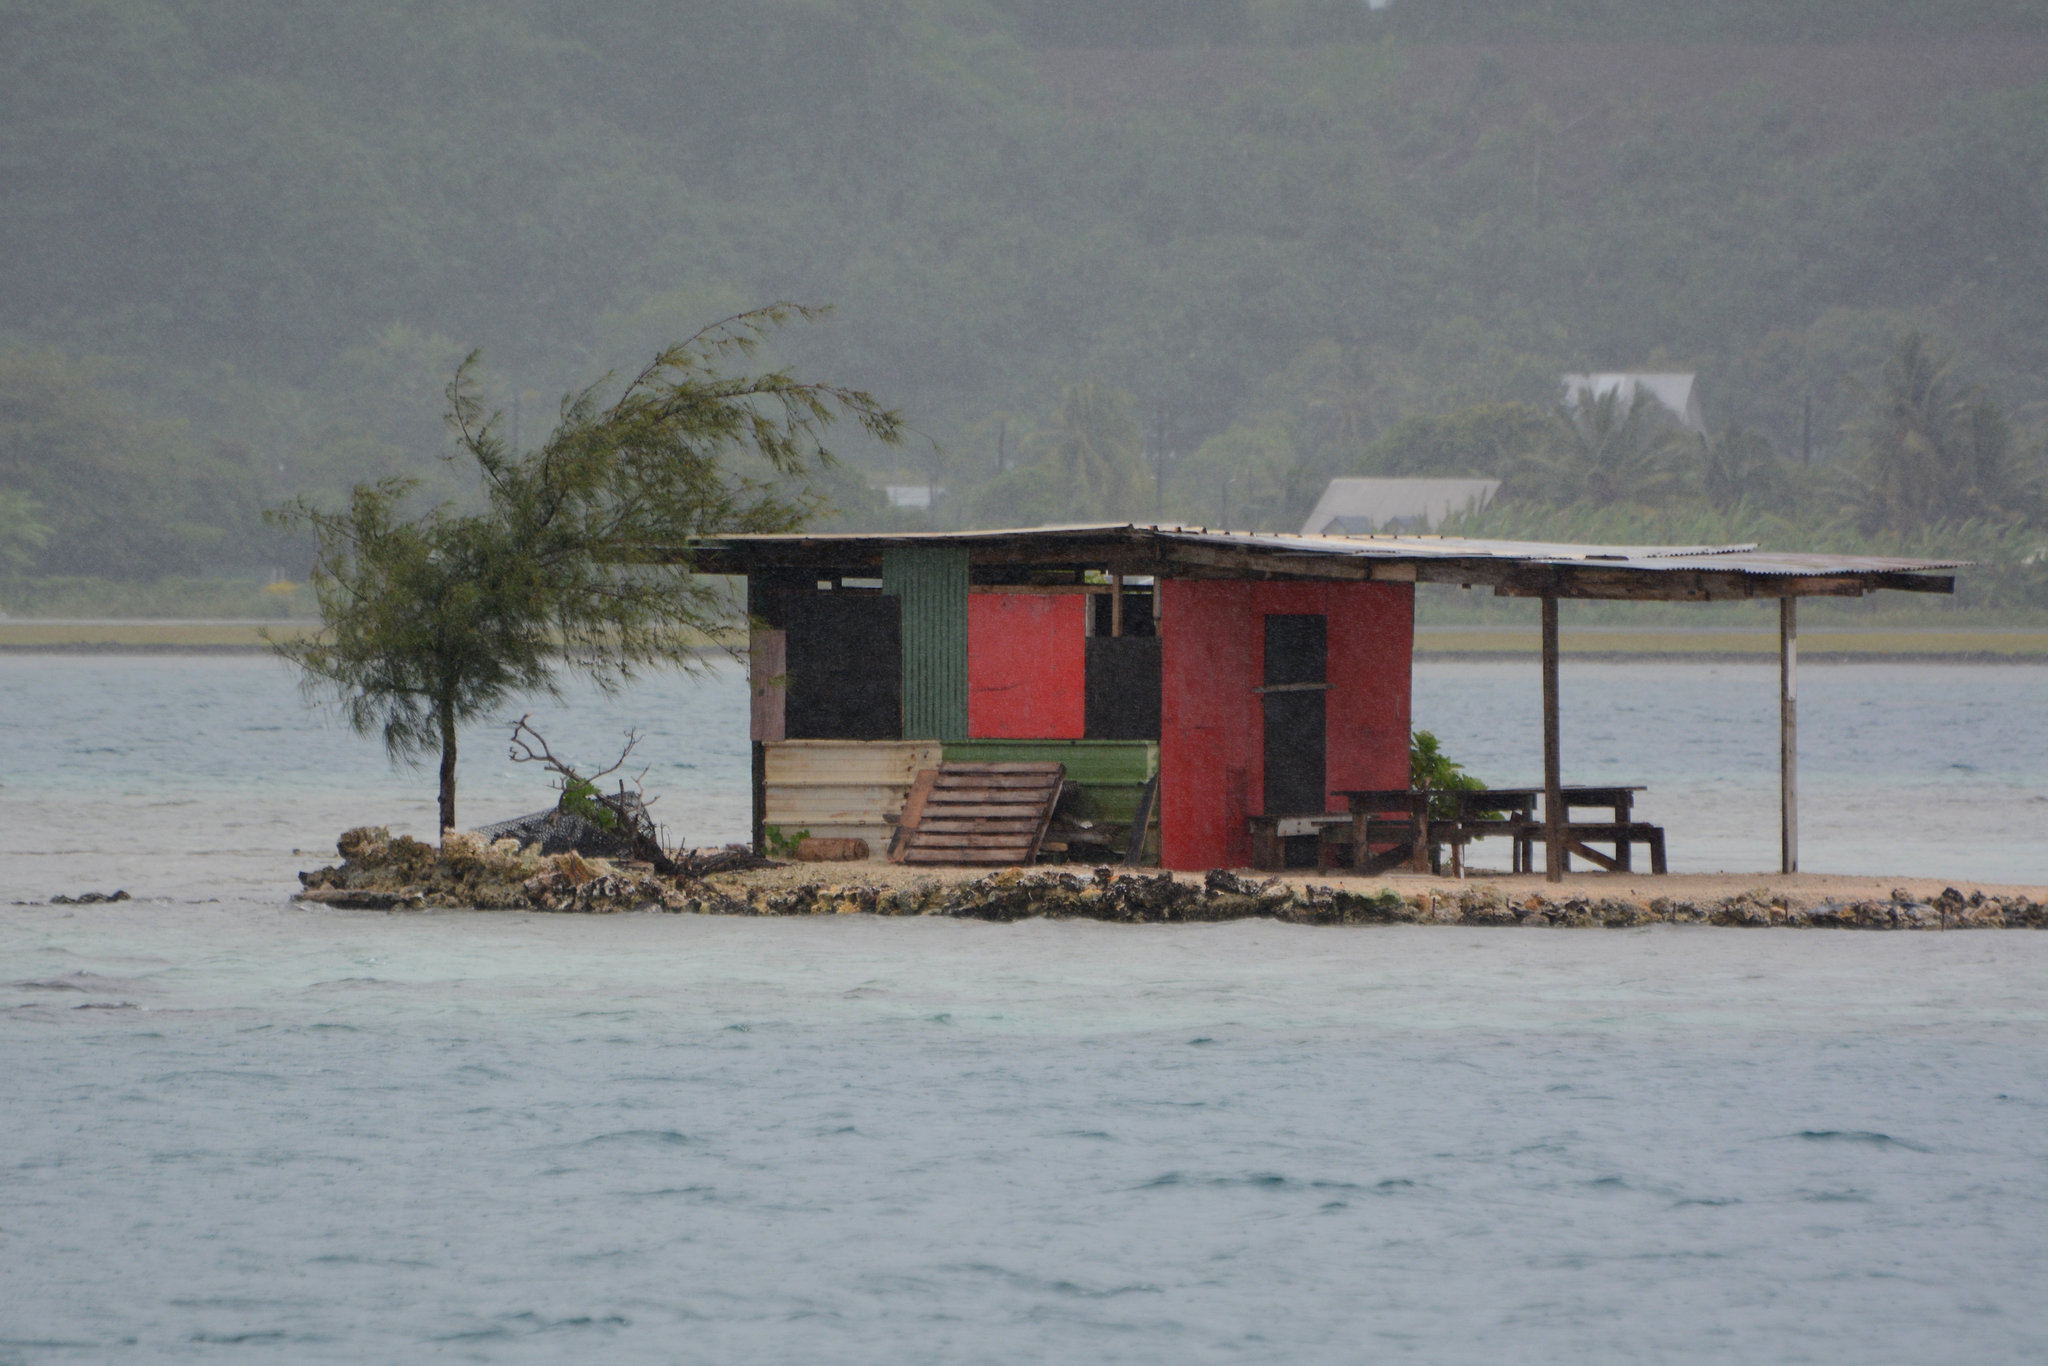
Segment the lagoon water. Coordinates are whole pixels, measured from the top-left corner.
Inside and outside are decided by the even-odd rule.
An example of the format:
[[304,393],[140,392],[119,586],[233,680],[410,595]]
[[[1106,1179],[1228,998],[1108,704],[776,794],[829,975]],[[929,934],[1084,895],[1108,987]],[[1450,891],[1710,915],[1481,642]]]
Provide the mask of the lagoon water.
[[[388,773],[377,750],[307,714],[277,667],[257,659],[0,659],[0,902],[123,886],[139,899],[111,906],[0,906],[0,1362],[135,1360],[705,1362],[2033,1362],[2048,1351],[2048,934],[1850,935],[1663,927],[1624,932],[1203,926],[348,913],[290,908],[291,872],[328,853],[335,830],[371,816],[428,832],[428,776]],[[2048,815],[2048,670],[1864,664],[1806,670],[1807,866],[2040,881]],[[1681,867],[1767,867],[1774,852],[1774,678],[1758,666],[1567,665],[1566,753],[1575,779],[1644,781]],[[728,674],[535,712],[557,748],[593,755],[636,721],[670,828],[700,844],[739,835],[745,814],[744,695]],[[1534,671],[1515,664],[1419,667],[1417,718],[1488,778],[1527,779]],[[467,816],[482,821],[540,805],[541,783],[479,732],[464,771]]]

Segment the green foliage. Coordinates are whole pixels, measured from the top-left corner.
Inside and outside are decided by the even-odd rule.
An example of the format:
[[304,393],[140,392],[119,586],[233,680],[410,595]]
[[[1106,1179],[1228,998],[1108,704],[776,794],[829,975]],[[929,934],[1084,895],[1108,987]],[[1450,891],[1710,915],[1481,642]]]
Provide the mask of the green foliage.
[[1864,526],[1900,533],[1932,522],[2022,518],[2040,509],[2040,477],[2023,474],[2013,456],[2014,436],[2002,409],[1981,386],[1965,383],[1922,334],[1911,331],[1901,338],[1870,398],[1871,412],[1855,429],[1858,459],[1849,476]]
[[47,573],[129,575],[190,569],[217,556],[235,532],[249,532],[258,515],[248,478],[231,452],[204,453],[195,446],[182,422],[143,417],[109,387],[108,367],[76,364],[53,352],[0,347],[0,497],[8,510],[0,524],[0,563]]
[[320,636],[273,645],[301,668],[309,692],[334,697],[357,732],[379,732],[394,761],[440,749],[442,827],[453,826],[457,729],[512,697],[535,692],[556,697],[562,668],[584,672],[599,688],[614,689],[651,663],[693,668],[700,638],[735,615],[724,590],[692,574],[685,543],[706,532],[791,530],[808,510],[797,479],[834,459],[821,442],[825,427],[844,415],[879,442],[900,440],[901,420],[862,391],[796,380],[787,370],[728,374],[726,361],[753,357],[769,330],[812,311],[779,304],[724,320],[660,354],[607,404],[595,384],[564,398],[555,430],[533,451],[515,451],[478,402],[466,361],[447,388],[451,425],[482,483],[482,509],[468,514],[443,504],[407,520],[400,511],[414,484],[398,477],[357,486],[345,511],[329,512],[302,498],[278,511],[277,521],[311,529],[320,547],[312,582],[324,628]]
[[770,824],[763,827],[764,840],[769,857],[795,859],[799,847],[804,840],[811,837],[810,829],[805,828],[786,833],[779,826]]
[[1645,389],[1636,389],[1625,402],[1619,386],[1597,396],[1581,395],[1576,402],[1557,406],[1543,444],[1519,468],[1512,471],[1504,492],[1561,505],[1605,506],[1620,503],[1656,506],[1678,491],[1682,480],[1667,458],[1676,441],[1666,409]]
[[1769,439],[1736,425],[1715,434],[1697,436],[1696,468],[1699,490],[1717,510],[1726,511],[1746,502],[1759,507],[1785,507],[1792,499],[1790,472]]
[[611,807],[597,801],[597,789],[590,780],[580,778],[564,782],[557,808],[566,813],[576,815],[607,831],[618,830],[620,822],[617,814]]
[[1081,506],[1095,508],[1112,518],[1133,515],[1145,472],[1140,458],[1141,438],[1130,395],[1093,379],[1067,386],[1051,428],[1042,434],[1044,456]]
[[1551,418],[1531,404],[1516,402],[1474,404],[1442,415],[1416,415],[1405,419],[1367,448],[1359,472],[1393,477],[1440,476],[1499,477],[1530,460],[1551,434]]
[[[1485,790],[1485,782],[1465,771],[1464,767],[1443,753],[1438,738],[1430,731],[1416,730],[1411,733],[1410,769],[1411,789],[1444,792]],[[1458,815],[1456,798],[1433,797],[1430,802],[1432,819],[1455,819]],[[1474,811],[1471,815],[1478,819],[1495,819],[1499,813]]]
[[52,530],[41,518],[42,506],[34,497],[18,491],[0,490],[0,565],[13,570],[25,569],[37,559],[37,554],[49,541]]
[[[1926,329],[2025,426],[2048,399],[2048,86],[2018,87],[1994,43],[1963,44],[1903,85],[1878,37],[2044,32],[2043,8],[2013,0],[1398,1],[1378,12],[1354,1],[788,0],[405,6],[370,0],[278,5],[246,0],[0,2],[1,323],[11,339],[117,362],[90,372],[91,401],[53,409],[24,445],[0,375],[0,486],[43,505],[38,571],[146,576],[309,560],[308,530],[265,533],[254,510],[291,495],[337,505],[356,482],[415,479],[415,500],[475,507],[475,463],[441,464],[437,395],[462,337],[487,341],[496,371],[469,371],[476,393],[542,431],[541,403],[772,283],[837,299],[838,321],[791,345],[788,362],[905,397],[942,446],[946,507],[909,518],[861,487],[890,477],[895,453],[857,439],[826,498],[831,525],[878,527],[1079,519],[1146,512],[1247,525],[1294,526],[1326,477],[1356,472],[1509,474],[1534,452],[1516,405],[1547,412],[1562,372],[1644,365],[1699,370],[1708,414],[1786,452],[1784,508],[1833,513],[1849,494],[1806,472],[1863,460],[1841,433],[1864,403],[1845,377],[1876,375],[1899,331]],[[1136,435],[1021,477],[1019,430],[1000,471],[976,428],[995,413],[1030,414],[1050,430],[1075,377],[1130,398]],[[1726,451],[1738,490],[1681,452],[1668,500],[1757,501],[1755,449]],[[1702,64],[1692,39],[1734,40]]]

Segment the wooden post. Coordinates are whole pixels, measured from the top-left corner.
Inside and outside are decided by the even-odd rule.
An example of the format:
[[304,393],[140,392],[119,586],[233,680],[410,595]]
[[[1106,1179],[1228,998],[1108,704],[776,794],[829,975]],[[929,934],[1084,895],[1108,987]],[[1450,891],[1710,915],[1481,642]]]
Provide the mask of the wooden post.
[[1559,663],[1559,602],[1553,594],[1542,597],[1542,679],[1544,744],[1546,880],[1553,883],[1562,881],[1565,851],[1564,815],[1561,788],[1558,669]]
[[1797,679],[1797,647],[1796,598],[1788,596],[1780,599],[1780,753],[1781,775],[1781,873],[1796,873],[1798,869],[1796,702]]
[[1112,573],[1110,577],[1111,595],[1111,637],[1121,637],[1123,633],[1123,577],[1121,573]]

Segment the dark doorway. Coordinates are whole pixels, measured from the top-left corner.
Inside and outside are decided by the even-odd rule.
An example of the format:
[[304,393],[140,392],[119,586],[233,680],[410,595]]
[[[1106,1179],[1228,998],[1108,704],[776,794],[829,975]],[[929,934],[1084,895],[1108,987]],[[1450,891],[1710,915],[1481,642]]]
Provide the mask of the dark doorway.
[[1263,720],[1264,724],[1264,812],[1269,815],[1299,815],[1323,812],[1326,804],[1326,616],[1316,615],[1269,615],[1264,618]]
[[1092,637],[1086,641],[1085,736],[1090,739],[1133,740],[1160,738],[1162,670],[1161,640],[1156,636]]
[[789,676],[784,731],[789,739],[885,740],[902,738],[901,600],[875,591],[843,590],[792,592],[779,599],[780,624],[787,633],[786,667]]

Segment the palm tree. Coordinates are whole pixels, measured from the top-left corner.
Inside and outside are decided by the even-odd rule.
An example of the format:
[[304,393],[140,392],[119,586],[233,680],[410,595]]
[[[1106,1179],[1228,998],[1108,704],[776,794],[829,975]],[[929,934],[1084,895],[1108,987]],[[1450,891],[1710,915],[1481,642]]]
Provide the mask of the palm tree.
[[1080,500],[1098,514],[1128,515],[1134,507],[1137,487],[1143,477],[1142,438],[1130,395],[1092,379],[1065,388],[1061,407],[1048,437],[1051,458]]
[[1934,522],[1983,517],[2003,519],[2026,514],[2039,493],[2011,460],[2012,432],[2003,410],[1982,387],[1959,379],[1950,358],[1938,352],[1923,334],[1911,331],[1901,338],[1875,389],[1864,388],[1872,406],[1866,419],[1852,428],[1858,459],[1850,478],[1852,498],[1868,528],[1906,530]]
[[1580,394],[1575,402],[1560,403],[1554,412],[1548,439],[1517,479],[1527,494],[1560,504],[1580,503],[1603,506],[1619,503],[1649,504],[1660,502],[1679,487],[1679,476],[1664,457],[1675,436],[1668,424],[1668,412],[1649,390],[1637,387],[1625,403],[1619,386],[1599,395]]

